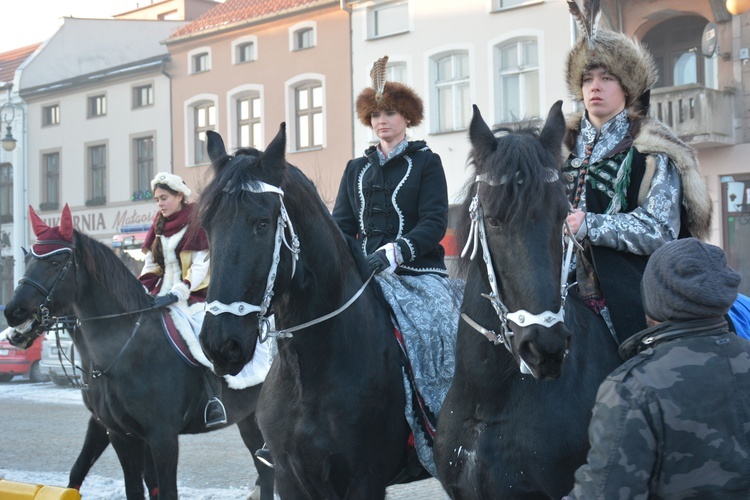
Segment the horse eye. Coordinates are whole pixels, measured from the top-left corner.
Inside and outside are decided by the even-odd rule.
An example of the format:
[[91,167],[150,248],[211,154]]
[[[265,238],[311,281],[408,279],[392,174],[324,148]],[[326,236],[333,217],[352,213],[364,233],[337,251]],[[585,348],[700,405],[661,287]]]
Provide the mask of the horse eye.
[[485,220],[490,227],[496,228],[500,227],[501,223],[499,219],[495,217],[485,217]]
[[267,220],[259,220],[257,226],[258,231],[266,231],[270,225],[269,221]]

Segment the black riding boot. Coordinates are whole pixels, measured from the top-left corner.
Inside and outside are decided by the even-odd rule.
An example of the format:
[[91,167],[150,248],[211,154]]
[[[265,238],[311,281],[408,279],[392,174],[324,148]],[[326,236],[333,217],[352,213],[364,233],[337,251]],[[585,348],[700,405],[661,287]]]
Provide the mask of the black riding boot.
[[204,371],[204,377],[206,389],[209,398],[204,410],[204,421],[207,428],[228,423],[225,407],[219,398],[221,394],[221,384],[217,377],[213,374],[207,375]]

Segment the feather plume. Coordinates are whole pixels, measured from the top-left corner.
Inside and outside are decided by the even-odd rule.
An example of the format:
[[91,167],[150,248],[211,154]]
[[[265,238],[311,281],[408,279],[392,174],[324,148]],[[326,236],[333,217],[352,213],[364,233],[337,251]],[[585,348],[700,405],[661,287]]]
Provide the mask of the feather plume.
[[575,21],[578,29],[585,38],[590,49],[593,49],[594,43],[598,29],[599,22],[601,17],[600,0],[584,0],[583,9],[579,7],[577,0],[567,0],[569,10]]
[[372,80],[373,88],[376,92],[375,97],[376,102],[379,103],[382,101],[383,93],[386,81],[386,75],[387,63],[389,58],[387,55],[375,61],[371,70],[370,75]]

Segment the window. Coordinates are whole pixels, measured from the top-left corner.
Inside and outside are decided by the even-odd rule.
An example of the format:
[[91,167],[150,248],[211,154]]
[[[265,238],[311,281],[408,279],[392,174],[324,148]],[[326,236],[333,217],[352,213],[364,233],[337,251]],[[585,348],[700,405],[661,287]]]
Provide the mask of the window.
[[60,156],[59,152],[43,154],[43,167],[44,181],[43,194],[45,201],[51,209],[58,209],[60,197]]
[[494,10],[502,10],[525,5],[539,3],[541,3],[545,0],[493,0]]
[[296,87],[294,91],[295,99],[295,103],[296,145],[298,150],[317,148],[322,147],[323,141],[323,90],[320,82],[310,82]]
[[368,34],[370,38],[376,38],[405,32],[409,31],[408,1],[400,1],[384,3],[371,7],[368,11]]
[[215,129],[215,107],[213,103],[205,103],[194,107],[194,156],[196,164],[204,163],[208,162],[207,149],[207,142],[206,131]]
[[316,36],[316,29],[317,23],[314,21],[306,21],[295,24],[289,28],[289,43],[290,51],[295,51],[310,48],[316,46],[317,41]]
[[141,194],[151,191],[150,182],[154,175],[154,140],[153,136],[149,136],[134,139],[133,144],[135,166],[135,191]]
[[495,63],[497,70],[497,76],[495,83],[496,121],[501,124],[525,118],[539,115],[540,86],[539,77],[538,44],[535,39],[529,39],[498,45],[495,49]]
[[435,85],[434,89],[435,103],[434,115],[438,117],[436,123],[432,127],[434,132],[445,132],[463,130],[467,127],[471,116],[469,61],[468,53],[464,51],[434,57],[432,67]]
[[690,84],[698,84],[714,87],[717,73],[716,57],[709,59],[700,55],[700,50],[703,30],[707,23],[705,18],[698,16],[680,16],[663,22],[655,26],[644,36],[643,41],[651,50],[658,69],[658,79],[655,87],[669,87]]
[[88,99],[88,117],[90,118],[102,116],[106,115],[107,110],[106,107],[106,95],[102,94],[103,95],[90,96]]
[[390,81],[395,82],[406,84],[407,80],[407,66],[406,62],[400,62],[402,61],[395,62],[389,61],[386,68],[386,81]]
[[5,222],[4,217],[1,216],[11,216],[13,212],[13,171],[11,163],[2,163],[0,166],[0,218],[0,222]]
[[249,42],[238,45],[236,48],[236,61],[239,63],[247,62],[255,60],[255,46],[253,42]]
[[746,173],[729,176],[722,176],[721,180],[723,245],[727,255],[727,259],[732,268],[742,275],[739,291],[744,294],[750,294],[750,279],[746,279],[750,274],[750,175]]
[[314,42],[313,37],[313,28],[305,28],[295,32],[295,50],[298,50],[313,47]]
[[261,100],[258,94],[252,95],[240,98],[236,102],[236,106],[238,147],[253,147],[257,149],[261,149]]
[[47,126],[56,125],[60,123],[60,108],[58,104],[54,104],[56,105],[44,106],[42,109],[42,126]]
[[97,145],[88,148],[89,186],[90,199],[85,203],[89,206],[98,205],[102,205],[106,203],[106,145]]
[[206,51],[198,54],[193,55],[191,59],[192,61],[192,73],[199,73],[208,71],[210,69],[209,60],[209,55]]
[[140,108],[149,106],[153,105],[153,85],[148,84],[144,85],[133,87],[132,106],[134,108]]

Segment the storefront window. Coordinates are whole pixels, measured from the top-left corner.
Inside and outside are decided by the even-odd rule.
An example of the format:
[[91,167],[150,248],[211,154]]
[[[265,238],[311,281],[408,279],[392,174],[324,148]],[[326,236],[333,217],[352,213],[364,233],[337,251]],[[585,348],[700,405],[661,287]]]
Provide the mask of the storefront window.
[[750,296],[750,174],[728,176],[722,179],[722,199],[725,216],[723,222],[724,241],[723,245],[728,257],[730,265],[743,276],[740,286],[740,292]]

